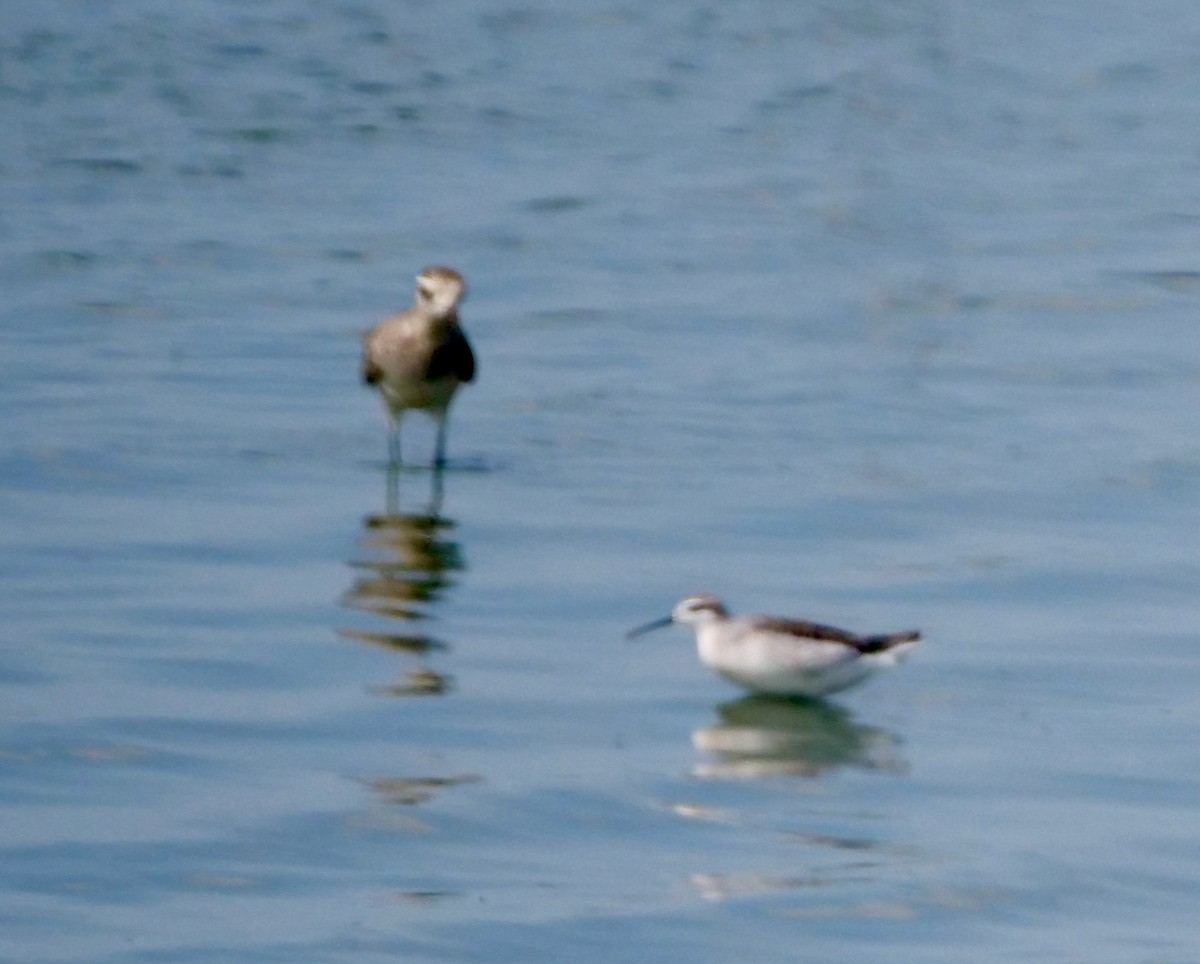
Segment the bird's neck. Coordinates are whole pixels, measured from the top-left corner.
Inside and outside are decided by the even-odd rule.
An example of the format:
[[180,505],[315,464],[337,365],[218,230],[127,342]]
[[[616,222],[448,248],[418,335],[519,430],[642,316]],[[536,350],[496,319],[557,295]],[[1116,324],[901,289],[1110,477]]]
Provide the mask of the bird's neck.
[[720,639],[721,635],[721,622],[717,619],[695,625],[697,652],[702,662],[706,665],[713,666],[719,664],[721,651]]

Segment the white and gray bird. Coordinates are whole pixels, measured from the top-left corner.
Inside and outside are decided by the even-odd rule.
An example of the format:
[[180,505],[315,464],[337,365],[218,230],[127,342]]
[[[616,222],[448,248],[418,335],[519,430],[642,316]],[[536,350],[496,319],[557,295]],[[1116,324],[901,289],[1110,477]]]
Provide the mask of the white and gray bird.
[[461,384],[472,382],[476,372],[476,361],[471,347],[459,324],[458,306],[466,294],[466,282],[460,273],[448,267],[429,267],[418,274],[414,306],[383,321],[364,336],[361,373],[363,382],[378,389],[384,402],[389,422],[389,461],[396,466],[401,462],[400,427],[404,411],[411,409],[426,410],[436,423],[437,434],[434,464],[440,468],[445,462],[446,425],[449,406]]
[[817,698],[851,687],[881,669],[890,668],[907,656],[920,638],[919,632],[911,631],[863,636],[838,628],[807,621],[760,615],[732,616],[718,598],[707,593],[687,597],[677,604],[670,615],[629,631],[627,639],[673,623],[689,624],[695,631],[698,655],[704,665],[738,685],[757,693]]

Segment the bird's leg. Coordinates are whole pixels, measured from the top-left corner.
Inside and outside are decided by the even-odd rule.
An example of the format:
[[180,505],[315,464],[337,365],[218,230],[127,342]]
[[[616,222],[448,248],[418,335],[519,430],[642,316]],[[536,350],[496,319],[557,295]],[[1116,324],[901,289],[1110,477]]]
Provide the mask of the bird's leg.
[[399,466],[394,463],[389,463],[387,470],[386,507],[386,513],[389,518],[399,514]]
[[428,514],[433,518],[439,517],[443,496],[443,468],[440,464],[434,466],[431,482],[430,501],[428,510]]
[[401,466],[400,420],[398,416],[389,411],[389,425],[388,450],[389,466],[397,467]]
[[445,410],[434,415],[437,428],[435,454],[433,466],[436,471],[440,472],[445,466],[445,453],[447,429],[447,414]]

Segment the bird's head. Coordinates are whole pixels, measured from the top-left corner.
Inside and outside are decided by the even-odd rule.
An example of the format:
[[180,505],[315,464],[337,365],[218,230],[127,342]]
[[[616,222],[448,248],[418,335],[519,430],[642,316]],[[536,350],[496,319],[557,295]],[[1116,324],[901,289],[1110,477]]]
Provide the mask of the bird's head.
[[456,270],[445,267],[432,267],[424,270],[417,276],[416,298],[417,304],[434,317],[446,317],[455,313],[458,305],[465,297],[467,289],[465,279]]

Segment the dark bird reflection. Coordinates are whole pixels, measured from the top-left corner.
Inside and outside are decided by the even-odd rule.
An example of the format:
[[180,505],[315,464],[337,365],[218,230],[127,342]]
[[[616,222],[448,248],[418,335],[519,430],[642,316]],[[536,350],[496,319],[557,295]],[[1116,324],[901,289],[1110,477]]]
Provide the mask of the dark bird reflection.
[[370,781],[370,786],[384,802],[395,805],[414,806],[425,802],[437,793],[450,787],[481,782],[481,778],[474,774],[460,774],[448,777],[423,777],[381,778]]
[[718,705],[719,723],[693,732],[693,745],[716,757],[716,761],[695,767],[695,775],[707,778],[759,778],[784,775],[797,776],[816,776],[845,765],[903,773],[908,767],[899,754],[900,738],[883,728],[856,723],[847,709],[824,701],[755,695]]
[[[369,514],[364,518],[359,543],[363,556],[348,562],[357,575],[342,599],[343,605],[389,621],[380,629],[339,629],[340,636],[423,659],[431,653],[449,648],[445,643],[421,631],[418,625],[429,618],[430,609],[454,584],[453,574],[466,569],[459,544],[448,537],[455,523],[441,515],[442,488],[441,471],[434,471],[429,501],[424,511],[409,514],[400,510],[399,484],[401,468],[392,465],[388,471],[386,509],[382,514]],[[373,692],[395,696],[439,695],[450,689],[451,679],[422,664],[406,672],[398,683],[374,688]]]

